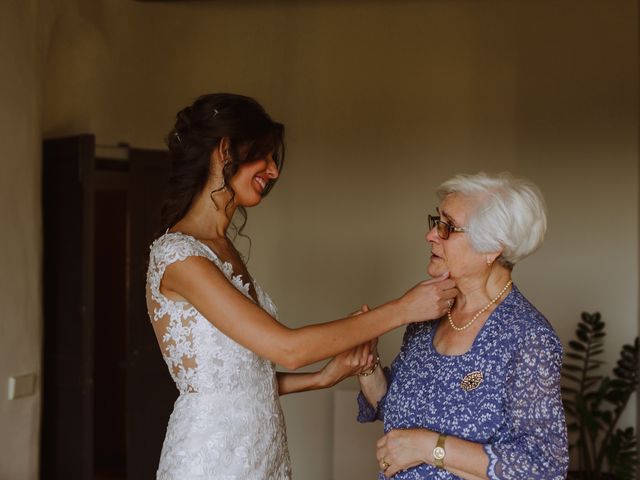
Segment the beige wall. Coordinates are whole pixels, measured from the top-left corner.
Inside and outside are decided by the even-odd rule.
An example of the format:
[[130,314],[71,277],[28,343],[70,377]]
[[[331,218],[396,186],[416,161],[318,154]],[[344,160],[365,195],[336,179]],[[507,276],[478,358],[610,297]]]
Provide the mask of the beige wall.
[[[0,207],[11,234],[0,237],[0,251],[10,267],[3,269],[2,329],[8,326],[9,336],[0,335],[0,374],[37,367],[39,359],[39,312],[31,300],[39,295],[38,125],[42,114],[46,136],[92,131],[102,145],[125,140],[135,146],[160,148],[176,110],[203,92],[230,91],[256,96],[287,127],[288,161],[282,180],[267,202],[250,212],[249,231],[254,243],[249,267],[280,306],[282,322],[294,326],[335,318],[365,302],[374,305],[400,293],[423,277],[428,252],[423,239],[427,214],[435,206],[434,187],[454,173],[509,170],[533,178],[545,193],[550,211],[550,228],[545,248],[516,268],[515,280],[567,341],[582,310],[600,310],[609,324],[609,358],[613,361],[621,344],[638,333],[638,8],[634,0],[490,1],[364,1],[138,3],[130,0],[58,1],[51,15],[49,49],[40,74],[32,48],[15,51],[6,46],[34,33],[31,9],[14,0],[1,19],[23,15],[20,26],[3,19],[2,35],[14,35],[0,46],[3,56],[15,55],[20,69],[0,82],[4,105],[0,135],[4,146],[2,192],[12,194]],[[332,395],[325,391],[283,398],[296,477],[307,480],[325,480],[331,477]],[[0,421],[22,435],[27,424],[32,432],[11,457],[25,478],[32,478],[34,437],[39,413],[33,402],[23,411],[0,398]],[[403,332],[395,332],[382,339],[381,354],[387,362],[395,355]],[[0,436],[0,479],[12,438]],[[43,106],[31,95],[41,81],[45,85]]]
[[38,444],[40,401],[39,388],[34,396],[8,401],[8,380],[10,376],[40,372],[41,308],[41,264],[40,186],[41,92],[41,63],[43,48],[38,28],[46,14],[37,2],[0,1],[0,62],[4,71],[0,78],[0,144],[2,152],[0,156],[0,217],[3,226],[0,240],[0,479],[36,479],[38,464]]

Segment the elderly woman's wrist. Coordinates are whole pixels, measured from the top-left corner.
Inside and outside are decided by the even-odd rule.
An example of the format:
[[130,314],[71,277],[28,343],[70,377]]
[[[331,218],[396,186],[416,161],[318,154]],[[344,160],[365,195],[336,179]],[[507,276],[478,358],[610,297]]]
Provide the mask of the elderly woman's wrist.
[[425,433],[423,445],[423,456],[424,462],[428,464],[435,465],[434,450],[436,448],[440,434],[437,432],[425,429]]
[[373,364],[368,368],[359,372],[357,375],[360,377],[367,377],[373,375],[376,371],[380,365],[380,359],[379,355],[376,354],[375,360]]

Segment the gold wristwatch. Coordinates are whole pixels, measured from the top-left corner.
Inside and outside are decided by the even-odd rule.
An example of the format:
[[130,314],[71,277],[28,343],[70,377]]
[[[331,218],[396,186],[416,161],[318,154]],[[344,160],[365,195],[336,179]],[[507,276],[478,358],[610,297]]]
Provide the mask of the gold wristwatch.
[[444,469],[444,459],[446,455],[445,447],[445,441],[447,436],[441,433],[439,434],[435,448],[433,450],[433,456],[435,461],[434,463],[436,467],[440,469]]

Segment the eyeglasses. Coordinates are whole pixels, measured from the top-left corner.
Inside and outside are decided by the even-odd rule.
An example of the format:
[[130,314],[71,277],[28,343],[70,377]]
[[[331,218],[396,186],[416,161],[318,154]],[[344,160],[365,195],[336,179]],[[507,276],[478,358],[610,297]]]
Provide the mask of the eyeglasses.
[[438,236],[442,239],[448,239],[452,232],[457,233],[462,233],[467,232],[467,229],[460,227],[456,227],[446,222],[440,220],[441,216],[434,216],[428,215],[428,219],[430,230],[432,230],[435,226]]

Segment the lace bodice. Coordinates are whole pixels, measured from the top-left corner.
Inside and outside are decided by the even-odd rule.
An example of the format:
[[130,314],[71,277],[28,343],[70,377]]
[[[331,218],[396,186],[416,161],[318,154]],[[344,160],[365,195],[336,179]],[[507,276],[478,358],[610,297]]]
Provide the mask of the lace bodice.
[[[154,329],[161,345],[162,352],[172,377],[181,393],[190,392],[218,392],[235,393],[255,389],[256,384],[272,378],[274,371],[273,364],[233,341],[217,329],[189,303],[170,300],[160,292],[160,282],[167,266],[191,256],[201,256],[210,260],[218,267],[234,286],[249,298],[249,283],[243,283],[241,275],[234,275],[231,263],[221,261],[213,251],[193,237],[179,233],[166,233],[152,244],[147,280],[147,300],[150,316],[155,324]],[[271,300],[258,284],[253,281],[260,306],[273,317],[277,319],[277,309]]]

